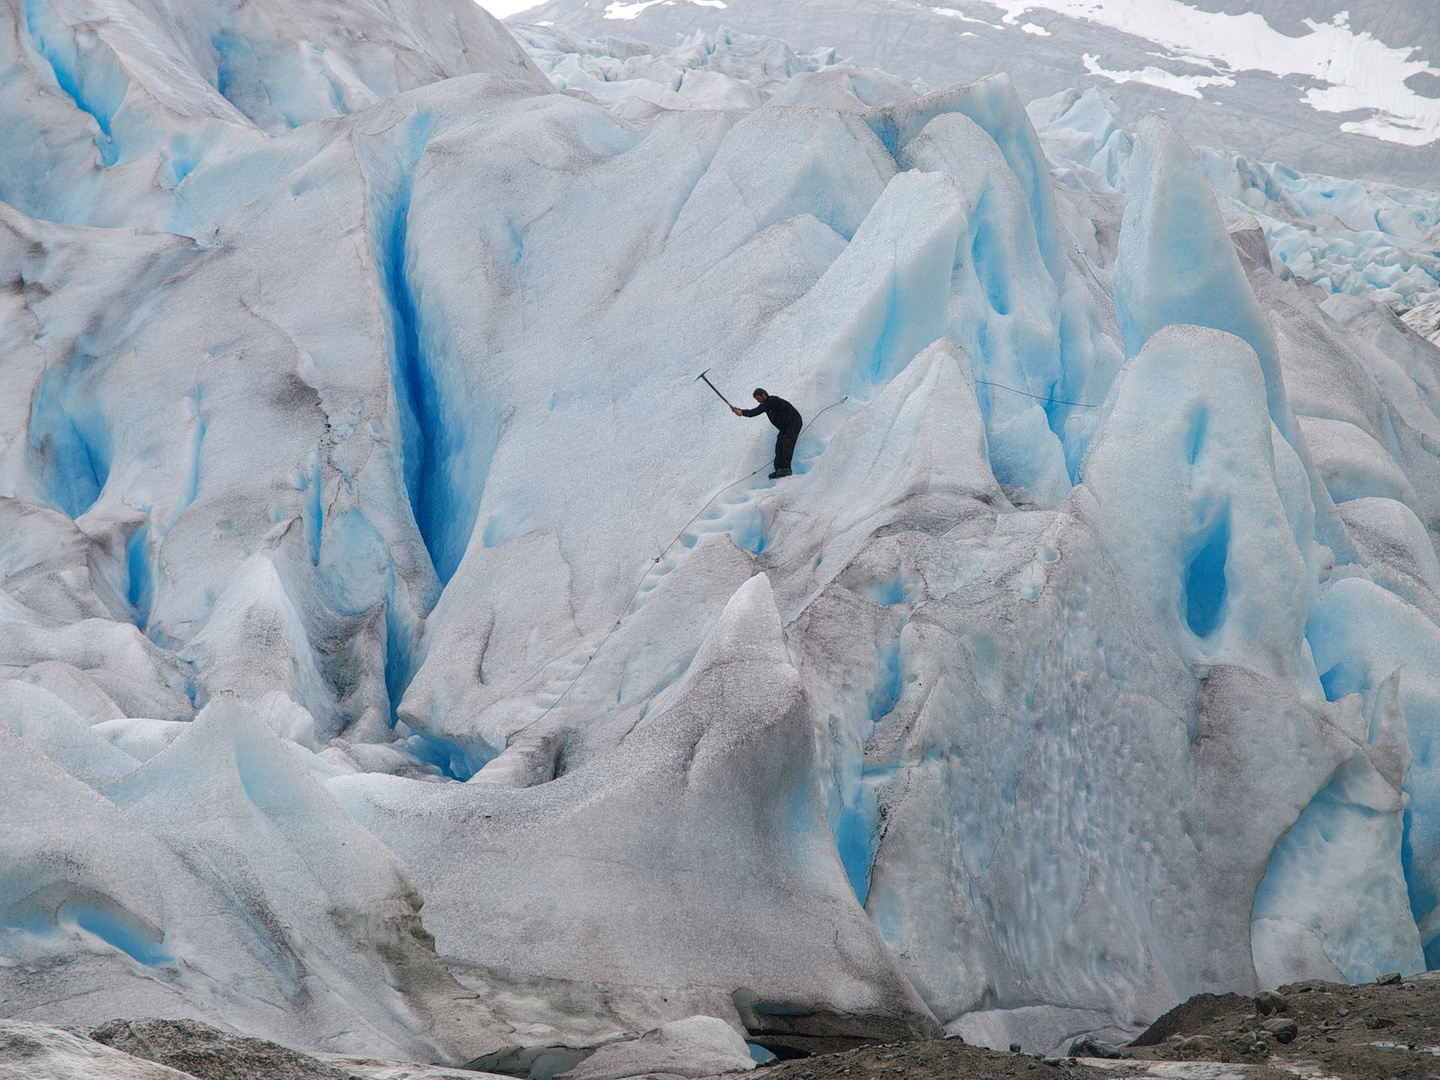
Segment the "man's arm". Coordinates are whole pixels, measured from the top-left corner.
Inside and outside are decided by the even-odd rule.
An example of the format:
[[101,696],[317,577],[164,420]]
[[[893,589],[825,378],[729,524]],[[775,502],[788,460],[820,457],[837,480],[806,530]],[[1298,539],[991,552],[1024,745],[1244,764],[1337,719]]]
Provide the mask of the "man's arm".
[[752,409],[744,410],[732,406],[732,409],[737,416],[754,417],[768,411],[763,402]]

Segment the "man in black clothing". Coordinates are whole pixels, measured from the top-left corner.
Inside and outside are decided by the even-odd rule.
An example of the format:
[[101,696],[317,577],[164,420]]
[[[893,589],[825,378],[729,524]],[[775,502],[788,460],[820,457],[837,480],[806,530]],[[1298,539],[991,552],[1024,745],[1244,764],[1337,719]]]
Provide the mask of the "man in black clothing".
[[769,395],[763,388],[756,388],[753,395],[758,404],[754,409],[743,410],[732,406],[732,411],[738,416],[753,417],[764,413],[778,430],[774,462],[775,470],[768,475],[772,479],[792,476],[791,462],[794,449],[803,425],[802,417],[792,404],[781,398]]

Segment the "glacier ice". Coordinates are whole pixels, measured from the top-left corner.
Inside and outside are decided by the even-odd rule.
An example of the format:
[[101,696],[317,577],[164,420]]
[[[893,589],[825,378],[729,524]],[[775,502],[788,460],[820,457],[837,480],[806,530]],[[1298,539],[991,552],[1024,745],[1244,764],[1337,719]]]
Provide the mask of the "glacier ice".
[[1002,67],[1027,99],[1087,88],[1101,89],[1133,118],[1156,109],[1174,120],[1187,141],[1238,150],[1255,160],[1280,161],[1313,172],[1433,186],[1437,110],[1422,84],[1435,85],[1436,26],[1425,0],[1358,6],[1335,0],[1305,7],[1261,0],[1229,5],[1223,14],[1212,5],[1156,0],[1097,7],[1074,0],[946,0],[945,4],[881,2],[858,7],[813,0],[778,2],[614,0],[491,0],[513,30],[578,33],[600,40],[586,47],[626,61],[634,49],[670,45],[697,32],[768,35],[805,47],[832,46],[843,56],[940,87]]
[[[1434,290],[1431,196],[1304,176],[1187,145],[1161,120],[1126,128],[1095,90],[1024,106],[1003,75],[936,91],[756,37],[699,34],[668,49],[523,27],[520,44],[468,0],[357,6],[346,19],[310,3],[219,4],[181,13],[154,0],[3,0],[0,105],[14,135],[0,155],[0,1007],[11,1018],[80,1024],[138,1011],[191,1017],[308,1049],[598,1077],[644,1031],[744,1057],[743,1042],[935,1036],[1050,1051],[1087,1032],[1121,1039],[1190,994],[1440,965],[1440,686],[1440,352],[1392,312]],[[694,377],[704,369],[733,397],[764,384],[806,415],[793,478],[768,481],[769,432],[737,422]]]
[[[1251,216],[1262,229],[1278,276],[1316,285],[1322,292],[1361,296],[1408,308],[1435,303],[1440,287],[1440,258],[1435,247],[1435,230],[1440,224],[1440,192],[1298,172],[1281,164],[1257,162],[1230,151],[1198,145],[1194,151],[1219,207],[1230,221]],[[1126,191],[1134,140],[1117,107],[1101,89],[1066,91],[1028,105],[1042,142],[1055,165],[1057,181],[1068,188],[1102,195]]]
[[[768,577],[757,572],[736,590],[682,677],[637,719],[620,745],[592,751],[551,781],[518,789],[477,783],[429,786],[418,796],[407,782],[366,774],[334,778],[325,786],[360,822],[418,872],[438,950],[478,978],[490,970],[610,986],[660,1012],[657,997],[719,1013],[739,1026],[735,999],[748,994],[753,1012],[846,1017],[856,1028],[880,1034],[937,1033],[939,1028],[903,977],[850,889],[826,821],[821,771],[814,766],[808,699],[788,653]],[[522,920],[530,927],[522,938],[512,930]]]
[[[234,1027],[269,1030],[290,1042],[402,1051],[406,1057],[459,1061],[487,1046],[486,1033],[499,1030],[490,1015],[455,982],[434,954],[416,913],[421,902],[400,864],[333,802],[290,749],[249,707],[229,696],[218,698],[164,748],[142,764],[37,687],[18,699],[14,682],[6,684],[4,743],[6,841],[3,904],[5,966],[0,979],[8,1009],[20,1018],[43,1014],[59,1023],[86,1023],[103,1010],[222,1016]],[[59,832],[45,824],[56,817],[66,823]]]
[[1307,557],[1313,544],[1312,519],[1291,521],[1281,491],[1280,460],[1289,447],[1273,438],[1262,362],[1244,339],[1204,327],[1170,323],[1154,333],[1119,375],[1106,405],[1104,422],[1082,466],[1084,486],[1095,501],[1096,534],[1128,588],[1191,664],[1236,663],[1319,690],[1317,677],[1303,647],[1304,621],[1312,591]]
[[733,109],[759,106],[783,91],[795,76],[837,64],[833,48],[798,54],[776,39],[744,34],[696,32],[669,48],[621,38],[595,42],[552,26],[527,25],[512,28],[516,38],[556,88],[605,104],[621,114],[638,119],[650,118],[663,109]]

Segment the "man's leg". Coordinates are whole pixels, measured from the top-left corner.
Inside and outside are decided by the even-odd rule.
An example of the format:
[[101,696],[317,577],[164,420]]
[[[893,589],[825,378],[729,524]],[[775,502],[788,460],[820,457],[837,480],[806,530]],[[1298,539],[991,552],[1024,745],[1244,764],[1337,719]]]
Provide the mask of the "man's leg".
[[777,436],[775,459],[774,465],[777,472],[787,472],[791,471],[793,453],[800,431],[799,426],[792,426],[781,429]]

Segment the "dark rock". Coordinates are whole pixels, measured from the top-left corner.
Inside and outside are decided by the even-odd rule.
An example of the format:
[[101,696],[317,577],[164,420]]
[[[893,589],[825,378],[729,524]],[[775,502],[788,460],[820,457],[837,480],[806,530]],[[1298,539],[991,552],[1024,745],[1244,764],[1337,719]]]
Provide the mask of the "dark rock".
[[1197,995],[1161,1016],[1143,1033],[1128,1045],[1139,1047],[1156,1045],[1175,1035],[1194,1030],[1228,1013],[1246,1014],[1252,1006],[1251,999],[1235,993],[1217,995],[1205,993]]
[[1379,976],[1376,980],[1376,984],[1381,986],[1396,985],[1400,984],[1402,980],[1401,974],[1397,972],[1393,972]]
[[230,1034],[195,1020],[145,1019],[113,1019],[91,1033],[92,1039],[126,1053],[187,1073],[201,1080],[356,1080],[353,1075],[325,1064],[309,1056],[265,1040]]
[[837,1053],[863,1046],[877,1044],[881,1040],[861,1038],[849,1038],[834,1036],[817,1036],[770,1034],[751,1034],[747,1036],[749,1041],[768,1050],[782,1060],[788,1060],[818,1055]]
[[1008,1046],[1011,1053],[1017,1054],[1022,1052],[1021,1044],[1013,1043]]
[[1223,1055],[1223,1048],[1217,1039],[1203,1035],[1196,1035],[1185,1039],[1179,1043],[1176,1049],[1177,1053],[1182,1060],[1220,1060]]
[[1069,1050],[1069,1055],[1073,1057],[1089,1057],[1111,1059],[1119,1059],[1124,1056],[1119,1048],[1099,1040],[1086,1036],[1073,1041]]
[[1262,1029],[1281,1043],[1290,1043],[1298,1033],[1298,1022],[1292,1017],[1276,1017],[1262,1022]]
[[1396,1025],[1396,1021],[1390,1018],[1381,1016],[1367,1018],[1365,1024],[1367,1028],[1374,1030],[1378,1030],[1392,1027]]
[[1268,271],[1273,271],[1273,265],[1263,230],[1254,217],[1248,217],[1240,227],[1230,231],[1230,238],[1237,249]]
[[852,1040],[852,1046],[874,1043],[894,1043],[945,1037],[943,1030],[933,1018],[908,1015],[895,1016],[866,1013],[851,1013],[802,1001],[779,1001],[763,999],[746,988],[733,991],[732,1000],[743,1024],[752,1040],[759,1042],[755,1037],[802,1036]]
[[1254,997],[1256,1013],[1262,1016],[1267,1016],[1271,1014],[1282,1014],[1288,1011],[1288,1001],[1284,996],[1272,990],[1262,990]]

